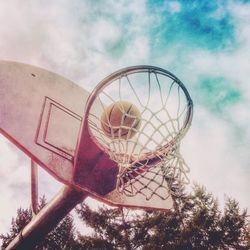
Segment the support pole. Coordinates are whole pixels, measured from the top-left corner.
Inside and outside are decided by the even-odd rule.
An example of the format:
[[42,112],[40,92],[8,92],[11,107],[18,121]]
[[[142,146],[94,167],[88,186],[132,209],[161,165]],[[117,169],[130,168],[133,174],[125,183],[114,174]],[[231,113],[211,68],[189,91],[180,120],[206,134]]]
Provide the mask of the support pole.
[[32,159],[31,162],[31,202],[32,212],[33,216],[37,214],[38,212],[38,170],[37,165]]
[[80,192],[68,186],[64,186],[60,192],[36,215],[33,218],[13,240],[5,250],[22,250],[33,249],[35,245],[36,245],[54,228],[55,228],[60,221],[79,203],[83,201],[88,195],[87,193]]

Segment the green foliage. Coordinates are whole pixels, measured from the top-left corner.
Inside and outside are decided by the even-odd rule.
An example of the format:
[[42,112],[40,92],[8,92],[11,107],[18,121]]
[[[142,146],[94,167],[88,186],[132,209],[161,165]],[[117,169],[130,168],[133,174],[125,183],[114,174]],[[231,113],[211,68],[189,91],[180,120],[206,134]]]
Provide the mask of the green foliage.
[[[174,197],[174,203],[175,209],[165,212],[136,210],[116,208],[112,208],[104,206],[95,211],[84,203],[77,207],[76,211],[80,219],[89,227],[93,230],[93,233],[86,235],[81,234],[74,229],[72,216],[67,216],[35,249],[59,250],[63,249],[72,250],[91,250],[95,249],[110,250],[131,250],[138,249],[142,250],[179,249],[250,249],[250,228],[248,227],[247,212],[240,209],[238,203],[233,199],[228,198],[222,212],[218,205],[218,201],[203,187],[195,185],[192,192],[188,194],[181,188],[175,187],[175,193],[179,193],[178,197]],[[17,216],[12,221],[10,232],[5,235],[0,236],[3,242],[2,249],[4,249],[9,243],[31,219],[32,214],[30,209],[23,209],[19,208],[17,212]],[[43,198],[40,203],[40,208],[45,205],[45,199]]]
[[179,191],[179,196],[174,198],[175,209],[165,212],[147,211],[149,212],[137,211],[126,209],[118,209],[103,207],[96,211],[91,210],[89,207],[83,204],[76,210],[79,216],[95,232],[90,236],[79,236],[79,242],[83,249],[140,249],[144,250],[173,249],[249,249],[249,245],[250,235],[247,226],[247,215],[246,211],[241,212],[238,203],[232,199],[228,199],[226,203],[224,212],[220,211],[217,200],[202,187],[195,185],[192,193],[186,194],[181,188]]
[[22,229],[31,219],[32,215],[32,213],[31,209],[24,209],[20,208],[17,210],[17,214],[16,218],[12,218],[11,227],[10,232],[5,235],[1,234],[0,237],[1,241],[2,239],[2,244],[1,249],[5,249],[9,244]]
[[[71,249],[75,249],[75,242],[74,235],[75,231],[73,225],[73,218],[68,214],[59,224],[54,230],[50,232],[46,238],[38,245],[33,249],[38,250],[60,250],[65,249],[69,250]],[[0,235],[0,239],[2,240],[2,244],[1,249],[5,249],[9,244],[27,224],[31,221],[32,217],[32,213],[31,209],[24,209],[20,208],[17,210],[17,214],[15,218],[12,218],[12,220],[10,232],[5,235]],[[44,196],[40,200],[38,209],[40,210],[42,208],[47,204]]]
[[75,240],[73,222],[73,218],[69,215],[64,218],[54,230],[50,232],[46,238],[34,249],[39,250],[44,250],[42,249],[51,250],[61,250],[63,249],[68,250],[75,249]]

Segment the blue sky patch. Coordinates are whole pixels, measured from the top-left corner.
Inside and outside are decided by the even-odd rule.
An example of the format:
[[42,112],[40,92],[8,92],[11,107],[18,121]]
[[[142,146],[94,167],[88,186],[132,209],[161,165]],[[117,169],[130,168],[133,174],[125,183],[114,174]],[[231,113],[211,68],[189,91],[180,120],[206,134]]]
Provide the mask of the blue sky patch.
[[198,102],[202,104],[212,111],[212,112],[219,113],[221,114],[227,107],[236,103],[240,101],[241,97],[241,94],[239,90],[234,87],[230,80],[220,77],[202,76],[204,77],[201,77],[197,87]]
[[[151,31],[152,43],[156,47],[160,45],[156,41],[160,41],[161,45],[170,46],[176,43],[181,43],[186,46],[205,48],[211,50],[230,49],[234,44],[234,26],[229,12],[223,6],[223,1],[209,1],[211,0],[199,1],[157,1],[149,0],[148,5],[153,15],[157,16],[157,21]],[[172,10],[170,3],[174,3],[180,5],[179,10],[175,11]]]

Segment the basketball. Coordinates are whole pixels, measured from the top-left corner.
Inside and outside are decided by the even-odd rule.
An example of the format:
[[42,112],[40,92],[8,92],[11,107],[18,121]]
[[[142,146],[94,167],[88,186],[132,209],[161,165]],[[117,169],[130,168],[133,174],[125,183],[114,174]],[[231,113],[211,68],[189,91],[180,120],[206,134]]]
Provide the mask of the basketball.
[[136,133],[140,126],[141,118],[140,112],[138,108],[133,104],[129,102],[125,101],[119,101],[112,104],[105,109],[101,116],[101,123],[102,129],[104,133],[107,137],[117,139],[117,138],[128,139],[132,138]]

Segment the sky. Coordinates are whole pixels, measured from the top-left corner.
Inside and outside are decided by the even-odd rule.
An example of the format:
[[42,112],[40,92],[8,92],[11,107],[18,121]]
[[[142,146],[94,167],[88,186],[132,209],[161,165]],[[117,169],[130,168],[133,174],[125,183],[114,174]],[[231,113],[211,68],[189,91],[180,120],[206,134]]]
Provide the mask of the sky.
[[[176,75],[186,86],[194,102],[194,115],[192,125],[181,145],[181,152],[190,168],[189,178],[191,187],[195,182],[203,185],[218,198],[222,206],[228,196],[238,200],[241,208],[250,208],[249,184],[250,180],[250,158],[249,154],[250,144],[250,86],[249,82],[250,68],[250,0],[207,0],[201,1],[181,0],[177,1],[149,0],[109,0],[105,1],[77,0],[73,1],[59,0],[51,1],[47,0],[31,1],[8,0],[10,1],[0,1],[0,59],[22,62],[38,66],[60,74],[90,91],[105,77],[114,71],[127,66],[143,64],[158,66],[168,70]],[[0,233],[6,232],[18,207],[28,207],[30,203],[30,159],[2,136],[0,136],[0,205]],[[61,188],[61,184],[47,174],[44,170],[39,169],[39,194],[45,194],[48,200]],[[87,201],[95,205],[93,200]]]

